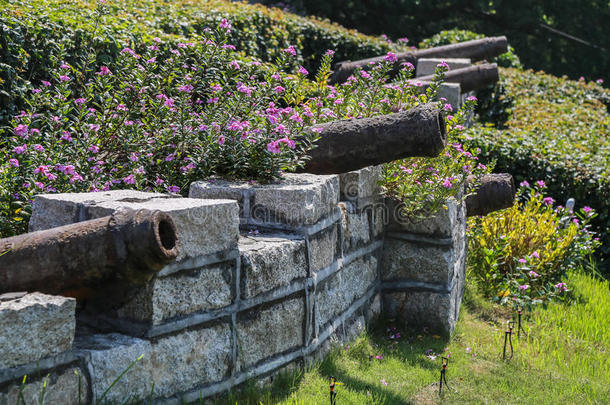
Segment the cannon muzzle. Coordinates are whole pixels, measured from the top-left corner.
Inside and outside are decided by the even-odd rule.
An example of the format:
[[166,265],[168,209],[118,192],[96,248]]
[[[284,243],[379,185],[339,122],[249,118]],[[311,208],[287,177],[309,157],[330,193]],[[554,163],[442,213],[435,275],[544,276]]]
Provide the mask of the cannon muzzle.
[[16,236],[0,240],[0,293],[15,291],[37,291],[53,294],[66,294],[70,291],[91,287],[95,288],[112,283],[128,286],[140,285],[148,281],[161,269],[177,257],[180,243],[175,224],[167,214],[159,211],[141,210],[122,210],[110,216]]
[[317,125],[322,131],[315,148],[309,152],[309,159],[301,171],[316,174],[337,174],[409,157],[435,157],[446,147],[447,137],[443,115],[434,104],[423,104],[404,112],[368,118],[343,120]]
[[[511,207],[514,203],[516,191],[512,175],[507,173],[489,174],[483,176],[473,194],[467,195],[465,200],[467,216],[472,216],[479,215],[483,216],[494,211]],[[469,177],[466,182],[466,187],[467,191],[471,187],[475,179]]]
[[[507,38],[504,36],[499,37],[491,37],[454,44],[446,45],[432,48],[397,54],[397,61],[389,75],[395,76],[402,67],[404,63],[410,63],[415,66],[419,58],[468,58],[474,61],[489,59],[507,52],[508,48]],[[358,68],[365,70],[369,69],[374,65],[380,63],[384,60],[384,55],[357,61],[345,61],[336,63],[333,68],[333,74],[329,81],[332,83],[342,83]]]

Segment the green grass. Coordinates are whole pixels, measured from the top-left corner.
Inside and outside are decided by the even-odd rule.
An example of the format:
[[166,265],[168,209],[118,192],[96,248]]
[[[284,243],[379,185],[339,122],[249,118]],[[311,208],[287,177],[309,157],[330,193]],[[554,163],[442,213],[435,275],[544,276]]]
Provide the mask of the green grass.
[[[388,338],[391,321],[385,321],[350,344],[336,349],[323,361],[302,374],[285,374],[278,377],[273,388],[261,391],[252,383],[243,391],[220,400],[221,403],[258,404],[329,404],[328,378],[334,376],[345,385],[337,387],[337,404],[386,404],[487,403],[512,404],[521,403],[550,404],[607,404],[610,398],[610,298],[609,283],[583,274],[571,274],[568,281],[574,293],[574,299],[569,304],[555,303],[527,314],[524,325],[529,335],[518,340],[514,335],[514,358],[502,361],[502,350],[506,321],[514,315],[506,309],[487,302],[470,288],[464,303],[456,331],[449,341],[423,332],[404,333],[397,344]],[[438,383],[440,368],[440,356],[433,360],[424,353],[430,349],[436,354],[451,355],[446,378],[455,391],[447,390],[441,398],[438,394]],[[369,361],[369,354],[384,355],[383,359]]]

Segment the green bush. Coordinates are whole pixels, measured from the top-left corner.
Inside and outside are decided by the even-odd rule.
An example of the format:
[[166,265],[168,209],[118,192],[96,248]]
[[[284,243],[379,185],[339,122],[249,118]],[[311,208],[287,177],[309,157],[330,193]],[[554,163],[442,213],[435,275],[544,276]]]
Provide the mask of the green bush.
[[563,295],[568,290],[568,286],[560,281],[567,271],[578,269],[599,245],[598,239],[589,231],[589,223],[597,214],[587,205],[575,213],[561,206],[553,208],[554,200],[541,194],[545,186],[544,181],[538,181],[533,189],[525,181],[519,191],[520,200],[512,208],[495,212],[484,217],[474,217],[469,219],[468,240],[468,266],[470,276],[475,278],[480,289],[488,296],[503,303],[526,306],[542,303]]
[[575,81],[556,77],[540,72],[509,69],[501,69],[501,81],[494,91],[494,98],[511,107],[504,111],[506,119],[499,129],[490,123],[476,126],[468,130],[466,135],[482,149],[481,159],[495,162],[495,170],[511,172],[518,182],[535,178],[544,179],[548,186],[548,193],[561,202],[574,197],[578,203],[585,203],[595,208],[599,214],[593,222],[593,226],[600,235],[604,245],[599,251],[605,260],[610,254],[610,163],[610,115],[607,109],[610,98],[610,91],[593,82]]

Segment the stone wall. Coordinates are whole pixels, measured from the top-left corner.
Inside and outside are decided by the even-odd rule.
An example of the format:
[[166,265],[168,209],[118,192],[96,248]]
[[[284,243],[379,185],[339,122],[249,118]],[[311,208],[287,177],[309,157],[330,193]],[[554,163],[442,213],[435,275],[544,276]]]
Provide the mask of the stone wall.
[[303,366],[324,357],[333,342],[354,339],[380,312],[403,320],[409,325],[449,335],[455,326],[464,284],[465,241],[464,236],[465,217],[463,208],[449,201],[447,209],[434,218],[419,222],[402,221],[398,209],[383,202],[378,189],[379,166],[337,176],[289,175],[281,183],[268,185],[229,183],[221,180],[192,183],[189,198],[131,191],[36,196],[30,228],[34,231],[104,216],[123,208],[160,210],[168,213],[176,224],[181,241],[181,252],[176,262],[165,267],[151,282],[123,298],[111,297],[95,304],[36,293],[0,295],[0,405],[15,403],[20,390],[28,402],[38,400],[44,381],[46,403],[89,403],[99,399],[122,372],[130,368],[104,398],[111,401],[154,397],[156,403],[178,404],[212,396],[253,378],[268,379],[286,367]]

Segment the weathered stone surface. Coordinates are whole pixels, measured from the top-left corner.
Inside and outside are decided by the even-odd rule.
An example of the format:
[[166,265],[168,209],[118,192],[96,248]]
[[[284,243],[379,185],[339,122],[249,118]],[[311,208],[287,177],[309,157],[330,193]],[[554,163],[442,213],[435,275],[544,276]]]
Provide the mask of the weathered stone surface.
[[[53,225],[58,226],[73,223],[76,217],[80,221],[109,215],[122,208],[158,210],[168,213],[176,225],[180,239],[180,253],[176,261],[235,248],[237,244],[239,222],[238,217],[238,206],[232,200],[208,200],[185,198],[168,198],[164,195],[125,190],[120,192],[59,194],[40,195],[36,197],[33,218],[54,217]],[[31,228],[41,229],[43,221],[36,218],[31,224]]]
[[177,196],[167,194],[143,192],[132,190],[114,190],[105,192],[89,193],[38,194],[34,199],[29,227],[29,232],[48,229],[87,220],[93,218],[88,212],[88,207],[110,201],[129,202],[134,203],[147,201],[153,198],[173,198]]
[[315,313],[316,327],[318,331],[327,323],[331,321],[343,312],[357,299],[363,296],[373,283],[377,276],[377,259],[373,256],[368,256],[357,259],[337,272],[332,276],[317,287],[315,295]]
[[148,322],[157,325],[173,317],[182,316],[201,311],[216,309],[230,305],[234,301],[233,280],[233,271],[235,267],[235,261],[233,261],[210,265],[191,270],[176,272],[164,277],[156,277],[147,285],[134,294],[133,298],[117,311],[118,317]]
[[365,318],[368,325],[378,318],[381,313],[381,296],[378,292],[369,302],[367,307],[365,309]]
[[346,343],[354,340],[360,336],[366,329],[366,321],[363,315],[356,314],[345,321],[343,327],[344,331],[343,342]]
[[91,335],[78,338],[75,344],[76,348],[85,356],[91,375],[91,386],[95,401],[99,400],[103,394],[119,376],[124,371],[134,364],[109,391],[104,398],[110,402],[121,403],[129,398],[133,400],[144,399],[150,395],[152,388],[152,373],[151,360],[152,348],[149,341],[114,333],[102,335]]
[[406,323],[407,327],[418,329],[428,327],[431,332],[447,335],[452,333],[456,325],[459,313],[460,302],[463,295],[463,276],[457,279],[451,292],[445,293],[441,293],[429,291],[417,291],[417,290],[394,292],[385,292],[383,296],[384,309],[385,315],[391,318],[396,318]]
[[447,63],[449,65],[449,69],[452,70],[469,67],[472,65],[470,58],[421,58],[417,60],[416,74],[418,77],[421,76],[434,75],[437,65],[443,62]]
[[153,345],[151,360],[152,374],[152,379],[154,383],[155,397],[166,397],[189,390],[199,385],[203,385],[222,380],[229,374],[232,361],[232,344],[231,329],[228,323],[224,322],[194,330],[186,330],[175,335],[159,338]]
[[394,280],[406,280],[427,282],[432,283],[449,284],[453,276],[455,269],[456,250],[449,246],[437,246],[424,243],[416,243],[398,239],[386,238],[384,245],[383,252],[381,270],[381,276],[383,281]]
[[74,337],[75,325],[75,309],[76,301],[72,298],[48,295],[35,292],[13,300],[0,302],[0,369],[12,367],[46,358],[71,349]]
[[371,207],[366,209],[371,212],[372,233],[372,237],[375,238],[380,237],[384,232],[389,222],[390,215],[392,214],[389,210],[384,200],[380,200],[380,201],[370,206]]
[[442,209],[435,215],[425,219],[411,218],[405,218],[401,213],[400,207],[392,200],[386,200],[389,211],[389,221],[388,230],[394,232],[405,232],[441,238],[448,238],[452,237],[460,216],[463,209],[463,205],[459,205],[452,199],[446,203],[447,209]]
[[310,237],[309,242],[310,266],[312,271],[318,271],[332,264],[336,258],[338,251],[338,230],[337,225],[334,224],[327,228]]
[[[89,390],[87,376],[86,372],[81,368],[77,366],[72,366],[67,368],[45,374],[42,378],[29,375],[26,378],[25,387],[22,388],[22,379],[9,384],[0,389],[0,405],[27,404],[49,404],[78,405],[92,402],[88,396]],[[42,399],[43,386],[45,382],[44,395]],[[21,389],[22,400],[19,399],[19,393]]]
[[339,175],[340,187],[340,195],[341,201],[349,201],[355,203],[362,201],[367,201],[378,196],[380,191],[379,181],[383,170],[381,165],[376,166],[372,166]]
[[356,248],[364,245],[370,241],[370,226],[368,212],[362,211],[358,212],[350,202],[342,202],[338,204],[342,213],[341,225],[343,230],[343,248],[344,254]]
[[247,299],[279,287],[288,285],[293,280],[307,277],[306,245],[304,240],[291,235],[262,235],[258,236],[250,235],[240,238],[239,246],[241,257],[241,299]]
[[295,226],[313,224],[330,213],[338,201],[339,197],[339,185],[338,176],[321,176],[309,174],[285,174],[281,181],[263,185],[244,182],[226,182],[221,181],[192,183],[189,196],[193,198],[211,198],[224,197],[237,200],[242,208],[242,222],[273,223]]
[[297,297],[260,309],[255,309],[238,315],[237,335],[238,343],[238,364],[243,369],[253,365],[264,359],[303,345],[303,335],[305,316],[305,305],[303,297]]

